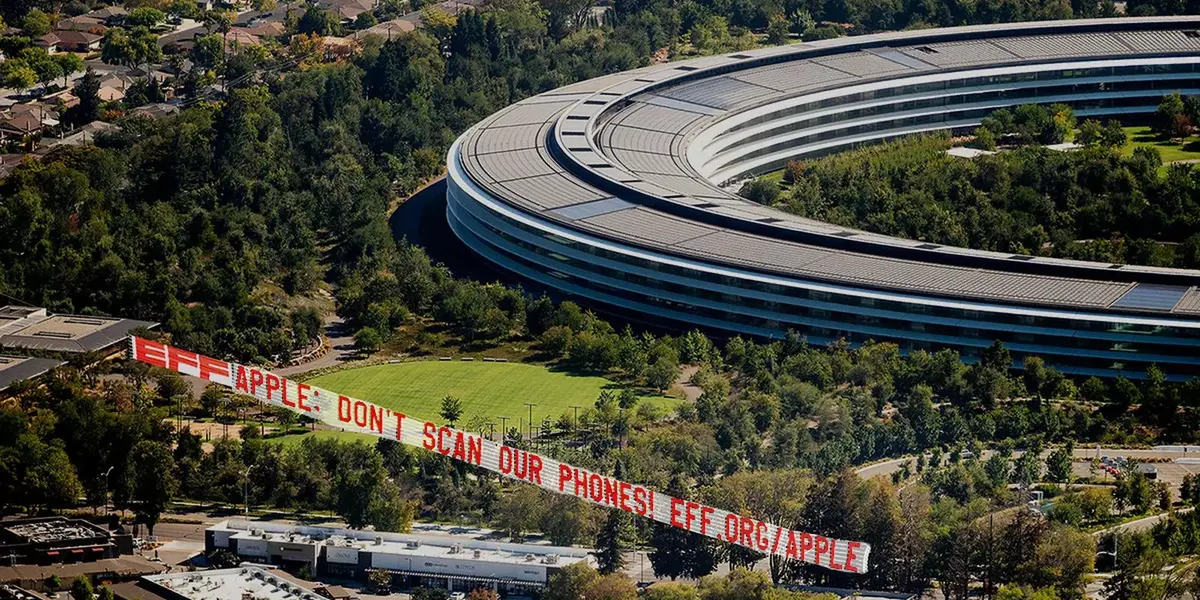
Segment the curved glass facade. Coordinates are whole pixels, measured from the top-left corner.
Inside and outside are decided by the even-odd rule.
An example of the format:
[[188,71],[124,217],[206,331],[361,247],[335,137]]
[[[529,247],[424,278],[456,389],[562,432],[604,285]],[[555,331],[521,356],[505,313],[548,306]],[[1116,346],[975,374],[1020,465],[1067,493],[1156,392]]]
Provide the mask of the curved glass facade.
[[[1162,317],[998,303],[906,293],[812,280],[706,261],[702,257],[658,251],[586,232],[506,200],[470,179],[460,150],[465,135],[450,149],[446,214],[452,230],[467,246],[497,265],[537,283],[627,314],[738,333],[777,338],[794,328],[818,344],[844,338],[854,344],[870,340],[895,342],[905,350],[955,348],[969,361],[995,340],[1002,340],[1017,359],[1035,354],[1066,373],[1141,378],[1149,365],[1158,364],[1173,380],[1200,376],[1200,321],[1166,313]],[[1180,57],[1178,64],[1141,64],[1061,67],[1054,65],[1033,65],[1024,73],[997,74],[981,68],[927,77],[894,80],[791,98],[724,119],[696,135],[688,156],[698,171],[716,180],[775,167],[790,157],[891,138],[914,131],[968,127],[996,108],[1018,104],[1064,102],[1086,116],[1151,111],[1168,89],[1200,93],[1200,57]]]

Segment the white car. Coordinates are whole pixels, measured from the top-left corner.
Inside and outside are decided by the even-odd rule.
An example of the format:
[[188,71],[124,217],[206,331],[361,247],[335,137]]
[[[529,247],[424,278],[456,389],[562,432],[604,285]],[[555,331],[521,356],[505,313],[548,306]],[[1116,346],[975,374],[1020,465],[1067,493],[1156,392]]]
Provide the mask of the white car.
[[449,600],[465,600],[466,594],[462,592],[452,592],[449,596]]

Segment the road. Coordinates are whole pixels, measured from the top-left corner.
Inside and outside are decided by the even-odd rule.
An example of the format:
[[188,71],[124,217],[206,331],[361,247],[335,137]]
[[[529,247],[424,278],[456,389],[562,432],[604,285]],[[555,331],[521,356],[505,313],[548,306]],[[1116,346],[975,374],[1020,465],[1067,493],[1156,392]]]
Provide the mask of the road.
[[[1099,456],[1122,457],[1134,459],[1147,459],[1151,458],[1164,459],[1199,458],[1200,452],[1183,452],[1149,449],[1130,449],[1100,448]],[[1154,464],[1158,470],[1158,479],[1177,488],[1187,474],[1200,474],[1200,465],[1170,462]],[[911,461],[915,464],[917,457],[913,455],[889,460],[859,468],[855,471],[863,480],[879,476],[889,477],[901,469],[905,462]],[[1076,448],[1073,455],[1077,459],[1090,459],[1097,456],[1096,446]],[[1090,462],[1074,462],[1072,471],[1076,477],[1085,477],[1091,475]],[[989,450],[983,452],[980,459],[985,460],[995,453]],[[1021,456],[1022,451],[1014,451],[1014,458]],[[1102,471],[1095,474],[1100,477],[1104,476]],[[1043,455],[1049,454],[1049,449]]]
[[[1168,512],[1158,514],[1131,521],[1092,533],[1096,538],[1113,532],[1132,533],[1150,530],[1160,522],[1170,517],[1174,513]],[[1194,509],[1190,507],[1185,507],[1174,512],[1178,514],[1191,512]]]
[[298,365],[273,369],[276,374],[288,376],[324,368],[336,366],[345,362],[355,359],[358,355],[353,338],[348,326],[339,315],[331,315],[325,318],[325,336],[330,340],[330,350],[323,356],[315,360]]

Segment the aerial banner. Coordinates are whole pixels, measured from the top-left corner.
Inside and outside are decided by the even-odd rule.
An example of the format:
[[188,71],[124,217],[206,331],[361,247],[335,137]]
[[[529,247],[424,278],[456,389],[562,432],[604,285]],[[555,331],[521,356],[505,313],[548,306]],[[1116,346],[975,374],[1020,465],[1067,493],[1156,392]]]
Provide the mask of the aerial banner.
[[694,502],[675,498],[649,488],[578,468],[537,454],[497,443],[485,437],[404,415],[374,404],[282,377],[259,368],[223,361],[137,337],[130,337],[130,353],[135,360],[216,383],[274,406],[283,407],[337,428],[392,439],[411,446],[423,448],[517,480],[530,483],[555,493],[571,495],[599,505],[618,509],[689,531],[756,550],[843,572],[866,573],[870,548],[869,544],[796,531]]

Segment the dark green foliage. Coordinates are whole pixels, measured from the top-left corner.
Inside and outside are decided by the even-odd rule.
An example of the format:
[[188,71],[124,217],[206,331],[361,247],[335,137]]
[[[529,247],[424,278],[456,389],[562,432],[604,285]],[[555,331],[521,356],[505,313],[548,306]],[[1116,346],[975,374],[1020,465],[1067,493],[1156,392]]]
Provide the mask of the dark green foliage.
[[[921,241],[1002,252],[1109,262],[1192,268],[1200,267],[1200,239],[1190,242],[1200,224],[1200,194],[1196,193],[1194,165],[1173,165],[1164,179],[1159,173],[1160,159],[1155,151],[1139,148],[1127,159],[1109,149],[1123,143],[1124,133],[1116,123],[1098,127],[1094,123],[1087,125],[1090,146],[1078,152],[1054,152],[1033,144],[969,160],[943,154],[949,143],[944,136],[928,136],[857,150],[789,167],[784,179],[793,181],[777,203],[788,211],[838,224]],[[1020,107],[1014,111],[995,111],[985,127],[992,132],[1012,132],[1004,144],[1028,139],[1037,145],[1058,139],[1061,127],[1072,119],[1049,110],[1027,111]]]

